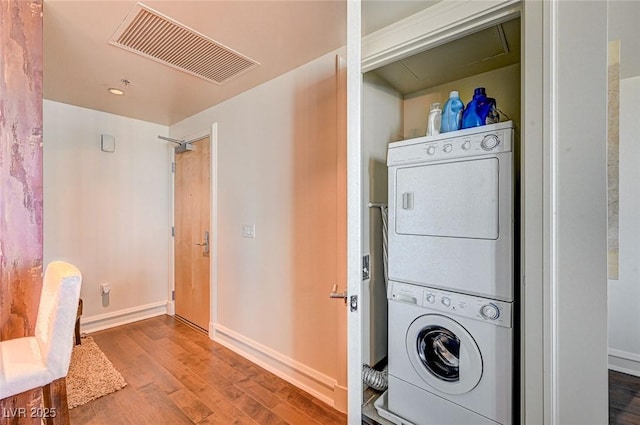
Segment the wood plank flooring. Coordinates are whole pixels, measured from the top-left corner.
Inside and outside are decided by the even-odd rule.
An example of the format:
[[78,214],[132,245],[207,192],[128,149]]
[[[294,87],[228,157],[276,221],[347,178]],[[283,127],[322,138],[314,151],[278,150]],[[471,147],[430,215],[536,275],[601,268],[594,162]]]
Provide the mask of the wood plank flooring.
[[301,390],[231,351],[212,341],[205,335],[167,315],[150,319],[92,334],[95,341],[124,377],[128,384],[124,389],[71,410],[70,415],[72,425],[165,424],[206,424],[279,425],[283,424],[310,425],[347,424],[346,416]]
[[610,425],[640,425],[640,378],[630,375],[609,370],[609,421]]

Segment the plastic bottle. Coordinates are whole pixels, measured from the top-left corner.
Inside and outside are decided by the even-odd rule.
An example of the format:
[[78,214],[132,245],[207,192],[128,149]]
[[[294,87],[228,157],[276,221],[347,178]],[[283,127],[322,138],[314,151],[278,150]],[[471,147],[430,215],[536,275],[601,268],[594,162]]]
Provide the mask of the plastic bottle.
[[430,112],[428,116],[427,130],[426,135],[429,136],[435,135],[440,133],[442,112],[440,103],[438,102],[431,103]]
[[441,125],[441,133],[443,133],[458,130],[462,128],[462,116],[464,108],[464,104],[459,97],[458,91],[450,91],[449,98],[445,104],[442,114]]
[[496,107],[496,101],[492,98],[486,97],[485,88],[483,87],[479,87],[474,90],[474,94],[472,99],[468,104],[463,113],[462,120],[462,127],[463,129],[475,127],[498,122],[499,116]]

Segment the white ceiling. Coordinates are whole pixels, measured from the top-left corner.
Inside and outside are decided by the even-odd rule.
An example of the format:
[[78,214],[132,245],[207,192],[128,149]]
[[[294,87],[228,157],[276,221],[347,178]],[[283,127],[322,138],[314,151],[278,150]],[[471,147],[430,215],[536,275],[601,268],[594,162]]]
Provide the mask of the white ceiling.
[[439,2],[440,0],[362,0],[361,12],[362,14],[362,34],[366,35],[374,32],[397,21],[416,13]]
[[[346,3],[342,1],[144,1],[145,5],[259,62],[260,66],[220,86],[108,44],[109,40],[121,22],[135,5],[135,1],[80,1],[44,0],[44,98],[167,125],[172,124],[273,78],[346,44]],[[107,87],[121,87],[121,78],[131,81],[124,96],[118,97],[107,93]]]
[[[346,2],[342,0],[321,0],[317,1],[281,0],[190,1],[160,0],[142,1],[145,5],[258,62],[259,66],[220,86],[110,45],[108,41],[136,2],[128,0],[44,0],[44,98],[52,100],[166,125],[170,125],[278,76],[346,44]],[[367,34],[431,5],[434,1],[365,0],[363,4],[363,33]],[[124,96],[117,97],[106,92],[109,87],[123,88],[122,78],[130,81]]]

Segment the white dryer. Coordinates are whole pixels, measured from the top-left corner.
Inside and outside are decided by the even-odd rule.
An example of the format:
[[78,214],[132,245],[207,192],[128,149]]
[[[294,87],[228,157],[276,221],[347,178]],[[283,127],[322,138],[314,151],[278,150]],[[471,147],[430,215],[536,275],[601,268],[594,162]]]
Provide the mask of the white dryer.
[[512,148],[515,135],[511,121],[443,134],[396,142],[389,145],[387,162],[389,169],[389,226],[388,230],[389,256],[389,280],[445,289],[507,301],[514,300],[514,177]]
[[389,358],[388,411],[416,425],[508,425],[513,423],[513,346],[512,303],[504,302],[437,289],[389,281],[388,295],[389,303]]

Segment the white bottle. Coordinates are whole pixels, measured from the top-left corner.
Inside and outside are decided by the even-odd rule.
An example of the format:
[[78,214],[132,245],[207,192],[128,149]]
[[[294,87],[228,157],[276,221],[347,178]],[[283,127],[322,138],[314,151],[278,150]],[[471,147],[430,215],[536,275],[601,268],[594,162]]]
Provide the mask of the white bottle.
[[441,123],[441,118],[442,114],[441,105],[439,102],[436,102],[431,104],[430,108],[430,112],[428,116],[428,119],[426,136],[430,136],[435,135],[440,133]]

